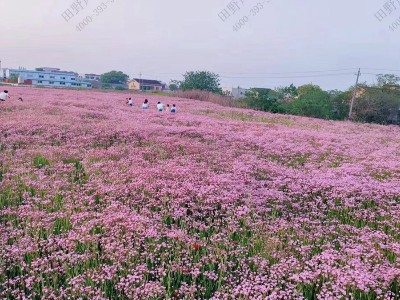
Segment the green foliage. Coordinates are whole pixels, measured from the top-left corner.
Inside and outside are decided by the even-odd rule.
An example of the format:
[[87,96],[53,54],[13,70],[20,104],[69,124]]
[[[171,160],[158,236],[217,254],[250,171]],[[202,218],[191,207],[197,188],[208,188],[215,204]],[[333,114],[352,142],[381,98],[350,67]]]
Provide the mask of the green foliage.
[[64,161],[65,164],[72,164],[74,165],[74,169],[72,173],[70,174],[69,178],[72,183],[76,183],[81,185],[87,183],[89,178],[89,175],[87,174],[83,164],[82,164],[80,160],[73,158],[69,159]]
[[313,92],[320,92],[324,91],[317,85],[309,84],[304,84],[306,85],[299,86],[297,90],[298,96],[308,95],[309,94]]
[[202,90],[220,94],[222,94],[222,91],[219,86],[220,84],[219,75],[208,71],[191,71],[187,72],[183,75],[184,79],[180,84],[180,88],[183,90]]
[[127,88],[123,86],[117,86],[116,85],[115,90],[124,91],[122,90],[127,90]]
[[10,77],[10,81],[14,83],[17,83],[18,81],[18,77],[20,77],[16,74],[11,74]]
[[175,91],[179,88],[178,87],[176,84],[172,83],[169,85],[169,90],[174,91]]
[[37,169],[41,169],[50,164],[50,163],[45,157],[41,155],[38,155],[33,158],[33,164]]
[[112,85],[110,84],[102,84],[101,87],[103,89],[112,89]]
[[281,98],[290,98],[294,97],[298,95],[298,91],[296,87],[292,84],[290,86],[284,87],[280,87],[276,89],[276,92],[279,93]]
[[399,83],[400,81],[400,77],[396,75],[392,74],[378,74],[377,76],[377,80],[378,86],[383,87],[381,86],[388,85],[395,85]]
[[181,82],[177,80],[171,80],[169,85],[169,89],[172,91],[175,91],[179,89],[180,87]]
[[101,82],[104,84],[124,84],[128,82],[129,76],[120,71],[111,71],[101,75]]
[[342,91],[330,91],[330,93],[332,105],[333,112],[332,110],[332,119],[339,120],[343,120],[347,118],[348,116],[352,95],[352,91],[340,92]]
[[320,87],[312,85],[305,85],[298,88],[299,97],[291,102],[290,111],[292,114],[325,119],[330,119],[333,114],[333,109],[330,94],[327,92],[323,91]]
[[400,94],[400,91],[395,91],[388,89],[366,88],[363,92],[361,97],[357,98],[354,104],[354,119],[357,121],[383,124],[394,123],[399,122]]
[[246,104],[247,107],[263,111],[268,111],[276,113],[280,112],[281,113],[285,112],[284,104],[279,101],[279,93],[270,89],[259,89],[255,88],[246,93],[246,98],[242,102]]

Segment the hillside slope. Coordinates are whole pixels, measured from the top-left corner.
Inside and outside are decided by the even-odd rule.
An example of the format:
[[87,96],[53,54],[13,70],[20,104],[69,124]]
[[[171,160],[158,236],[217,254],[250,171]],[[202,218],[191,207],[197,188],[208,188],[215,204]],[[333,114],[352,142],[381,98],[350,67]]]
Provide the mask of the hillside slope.
[[[13,88],[9,91],[15,98],[0,104],[0,298],[88,299],[313,299],[317,296],[321,299],[388,299],[400,294],[400,127],[325,121],[227,108],[191,100],[150,96],[134,96],[134,108],[125,105],[125,95],[100,92]],[[178,114],[156,112],[156,101],[178,105]],[[146,97],[150,100],[151,109],[143,112],[139,107]],[[25,102],[15,101],[21,95]]]

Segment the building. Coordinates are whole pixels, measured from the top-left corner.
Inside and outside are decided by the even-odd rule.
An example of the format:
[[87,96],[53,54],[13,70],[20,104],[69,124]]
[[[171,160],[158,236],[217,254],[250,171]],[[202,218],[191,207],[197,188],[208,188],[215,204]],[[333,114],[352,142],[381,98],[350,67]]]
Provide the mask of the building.
[[84,74],[84,78],[85,80],[96,81],[100,81],[101,77],[101,75],[93,74]]
[[38,68],[34,70],[27,70],[22,68],[20,69],[2,69],[0,72],[3,76],[4,79],[8,80],[17,78],[18,83],[28,84],[32,84],[33,86],[54,87],[61,87],[84,88],[92,88],[91,82],[85,81],[81,81],[76,73],[72,72],[61,71],[60,69],[54,68]]
[[240,88],[239,86],[236,88],[228,88],[226,87],[222,88],[223,94],[227,96],[231,97],[234,99],[240,99],[245,98],[246,94],[249,90],[248,89]]
[[394,84],[386,84],[384,85],[383,86],[383,87],[391,90],[400,91],[400,85]]
[[165,85],[159,81],[155,80],[143,79],[139,79],[135,78],[130,81],[129,80],[128,86],[130,90],[145,91],[161,91]]

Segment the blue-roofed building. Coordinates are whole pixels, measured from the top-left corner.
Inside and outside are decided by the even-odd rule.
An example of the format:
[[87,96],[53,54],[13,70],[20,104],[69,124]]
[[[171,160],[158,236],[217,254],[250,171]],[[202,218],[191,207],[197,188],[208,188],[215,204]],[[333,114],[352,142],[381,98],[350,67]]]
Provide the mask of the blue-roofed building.
[[36,70],[16,69],[3,69],[1,73],[5,79],[9,79],[16,76],[18,77],[18,82],[32,84],[33,86],[56,87],[84,88],[92,88],[92,84],[88,81],[81,81],[77,73],[71,72],[62,71],[56,68],[37,68]]

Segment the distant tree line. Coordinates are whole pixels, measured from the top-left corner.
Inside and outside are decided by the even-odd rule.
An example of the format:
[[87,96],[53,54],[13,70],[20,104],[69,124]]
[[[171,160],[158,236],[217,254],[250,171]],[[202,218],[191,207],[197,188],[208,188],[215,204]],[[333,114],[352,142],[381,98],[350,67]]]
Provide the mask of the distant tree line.
[[[253,88],[247,93],[245,98],[238,101],[238,105],[253,109],[275,113],[288,114],[334,120],[343,120],[349,117],[350,105],[354,90],[354,86],[346,91],[342,91],[336,90],[326,91],[317,85],[308,84],[297,87],[292,84],[289,86],[272,89],[262,88]],[[352,120],[362,122],[368,122],[384,124],[389,124],[393,123],[400,124],[400,87],[398,84],[400,81],[400,77],[392,74],[379,74],[377,77],[377,84],[373,85],[361,84],[357,89],[353,109]],[[200,90],[222,95],[220,86],[219,75],[207,71],[185,72],[183,81],[172,80],[170,86],[170,90]]]
[[[333,90],[329,91],[325,91],[316,85],[308,84],[296,87],[293,84],[287,87],[282,87],[274,89],[252,89],[246,94],[246,98],[240,101],[249,108],[276,113],[289,114],[332,120],[343,120],[348,118],[351,100],[353,96],[354,88],[344,91]],[[357,88],[353,111],[351,118],[355,121],[385,124],[400,124],[400,86],[398,85],[400,78],[391,74],[381,74],[377,76],[377,85],[372,85],[362,84]]]

